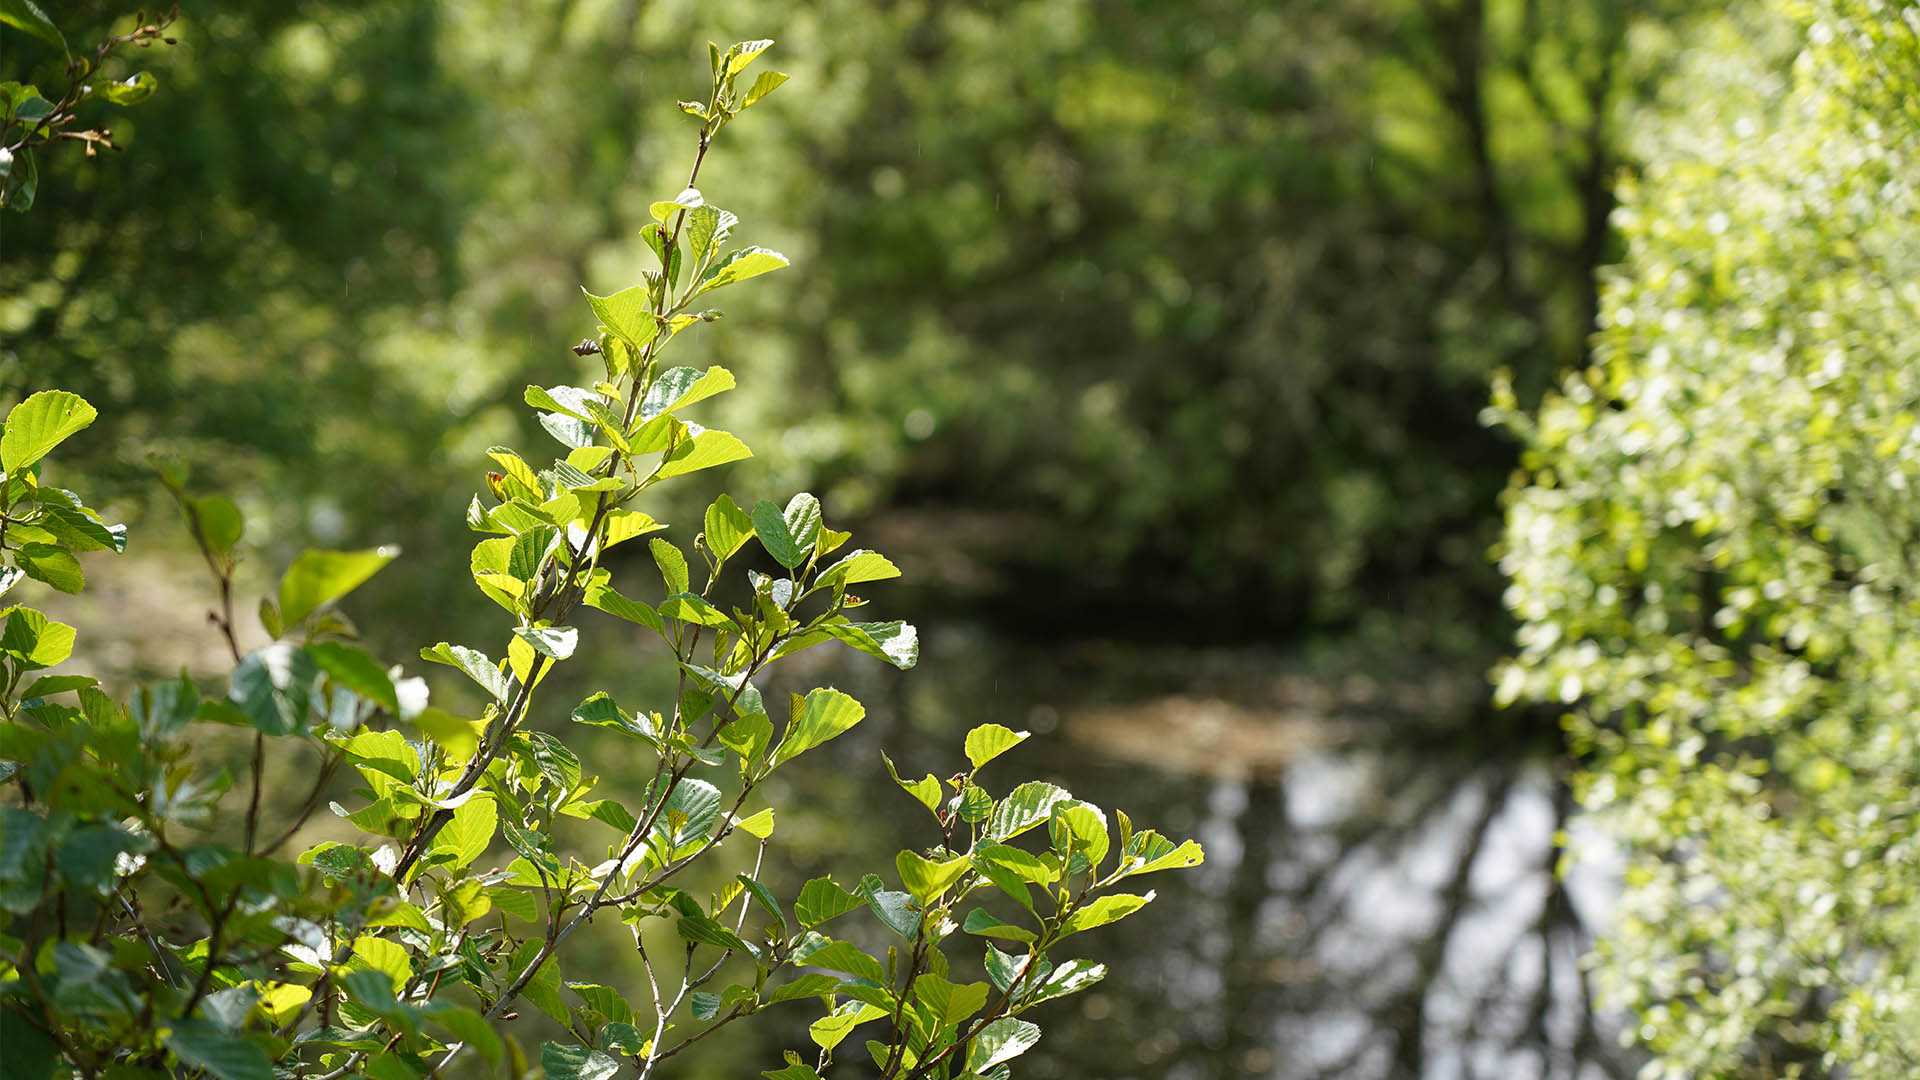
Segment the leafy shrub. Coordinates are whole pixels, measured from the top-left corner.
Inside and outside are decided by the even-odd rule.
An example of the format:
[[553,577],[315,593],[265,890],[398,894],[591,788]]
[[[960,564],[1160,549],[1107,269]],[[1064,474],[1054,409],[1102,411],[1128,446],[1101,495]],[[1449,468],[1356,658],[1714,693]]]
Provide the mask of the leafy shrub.
[[1572,737],[1592,756],[1578,786],[1595,819],[1631,849],[1624,894],[1597,951],[1602,1004],[1635,1009],[1638,1035],[1658,1056],[1646,1076],[1910,1078],[1920,1060],[1920,871],[1913,856],[1920,817],[1920,605],[1915,596],[1920,473],[1920,188],[1920,5],[1831,0],[1738,12],[1691,54],[1678,97],[1640,133],[1648,168],[1622,195],[1628,263],[1608,290],[1596,365],[1572,376],[1535,416],[1505,415],[1527,438],[1527,481],[1512,492],[1503,558],[1521,651],[1499,676],[1503,697],[1567,704]]
[[[771,709],[753,680],[773,662],[835,640],[904,669],[918,658],[914,628],[898,621],[856,621],[857,588],[898,575],[892,562],[826,525],[813,495],[743,507],[721,494],[686,548],[636,504],[657,485],[749,455],[742,441],[680,414],[735,384],[726,368],[663,367],[660,356],[684,329],[720,315],[695,305],[716,291],[788,265],[776,251],[725,245],[738,222],[694,187],[715,135],[787,77],[740,78],[770,41],[713,49],[709,99],[679,104],[700,126],[687,189],[654,205],[643,238],[660,265],[632,288],[588,299],[601,331],[574,351],[600,358],[602,382],[527,388],[525,397],[563,452],[544,469],[504,447],[469,509],[474,583],[512,619],[494,652],[444,641],[420,653],[471,678],[487,702],[477,717],[429,704],[426,684],[358,647],[334,604],[391,562],[393,550],[306,551],[257,610],[272,644],[243,655],[236,630],[234,570],[242,516],[226,498],[189,494],[184,477],[162,469],[219,588],[215,622],[235,660],[224,689],[208,693],[185,676],[115,699],[87,675],[34,675],[71,655],[76,631],[19,604],[5,610],[0,738],[0,1027],[11,1076],[369,1076],[397,1080],[479,1066],[524,1076],[532,1065],[499,1023],[528,1004],[572,1033],[538,1055],[548,1079],[640,1074],[725,1026],[791,1001],[817,1008],[811,1062],[791,1051],[776,1080],[820,1077],[854,1029],[877,1023],[865,1047],[885,1077],[1001,1077],[1040,1034],[1028,1010],[1098,982],[1102,965],[1049,957],[1062,940],[1125,918],[1154,897],[1114,888],[1137,875],[1198,864],[1203,854],[1039,781],[992,794],[980,770],[1027,736],[992,723],[971,730],[952,779],[892,777],[928,813],[930,847],[898,853],[892,877],[814,878],[785,902],[755,877],[777,820],[759,796],[772,774],[862,721],[865,709],[845,692],[821,687]],[[13,408],[0,439],[0,541],[9,562],[0,590],[28,576],[69,593],[85,585],[77,552],[124,549],[126,536],[70,492],[40,483],[40,459],[96,416],[76,394],[45,390]],[[657,633],[678,666],[674,700],[637,710],[597,692],[569,709],[570,720],[631,739],[654,763],[633,805],[600,794],[573,748],[533,723],[542,682],[577,650],[582,607]],[[565,980],[569,940],[596,913],[627,923],[648,977],[640,990]],[[268,762],[316,751],[323,761],[298,815],[269,822],[261,795]],[[364,838],[287,850],[344,765],[362,780],[351,807],[331,804]],[[621,592],[604,560],[613,547],[644,539],[663,585],[654,603]],[[209,724],[236,729],[252,744],[243,778],[195,761]],[[825,933],[827,924],[861,912],[895,940],[880,955]],[[779,572],[750,571],[739,604],[722,599],[723,572],[756,542]],[[592,853],[563,849],[555,825],[570,818],[610,828],[616,839]],[[737,870],[708,898],[684,887],[692,866]],[[985,978],[966,980],[950,955],[976,937]]]

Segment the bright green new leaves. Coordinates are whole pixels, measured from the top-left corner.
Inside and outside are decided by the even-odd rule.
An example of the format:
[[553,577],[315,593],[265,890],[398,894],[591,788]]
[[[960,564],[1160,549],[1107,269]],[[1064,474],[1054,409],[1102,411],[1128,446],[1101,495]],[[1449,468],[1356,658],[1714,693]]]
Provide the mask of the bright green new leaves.
[[795,917],[803,928],[811,929],[828,921],[864,906],[864,900],[835,884],[828,876],[810,880],[803,887],[794,904]]
[[734,388],[736,382],[731,372],[724,367],[712,366],[702,373],[686,367],[675,367],[659,373],[642,402],[638,420],[645,422],[663,414],[673,412]]
[[279,610],[285,626],[292,627],[318,608],[348,594],[399,555],[398,547],[384,546],[379,548],[354,551],[307,550],[296,559],[283,576],[279,589]]
[[742,100],[741,108],[750,107],[790,79],[785,73],[769,71],[759,75]]
[[516,627],[513,631],[514,635],[540,654],[555,660],[564,660],[572,655],[578,641],[578,629],[571,627]]
[[855,551],[822,570],[815,580],[815,587],[845,586],[870,581],[889,579],[900,576],[900,572],[892,562],[879,553],[864,549]]
[[1051,844],[1063,859],[1075,854],[1084,854],[1091,866],[1098,868],[1109,849],[1110,842],[1105,814],[1100,808],[1089,803],[1075,801],[1055,804],[1049,823]]
[[1030,732],[1016,732],[998,724],[986,724],[973,728],[965,738],[965,754],[976,771],[989,761],[1024,741],[1030,736]]
[[420,654],[423,659],[452,666],[464,672],[498,701],[505,702],[512,688],[511,679],[498,665],[484,654],[466,647],[441,642],[430,648],[422,650]]
[[433,853],[447,856],[450,868],[457,871],[465,868],[486,851],[498,827],[498,809],[493,795],[481,793],[469,798],[454,809],[450,820],[435,839],[431,849]]
[[902,670],[910,669],[918,662],[919,646],[916,627],[901,621],[866,623],[854,623],[837,617],[821,625],[820,632],[885,661]]
[[1071,798],[1070,794],[1057,786],[1037,781],[1031,781],[1020,785],[999,803],[989,821],[988,834],[995,840],[1006,841],[1050,820],[1054,806]]
[[751,516],[755,532],[764,547],[775,560],[791,571],[810,557],[822,523],[820,504],[814,496],[805,492],[794,495],[784,510],[772,502],[763,500],[756,503]]
[[814,1022],[809,1028],[809,1033],[814,1042],[823,1049],[830,1050],[837,1046],[858,1025],[887,1016],[886,1010],[865,1002],[849,1001],[840,1005],[828,1016]]
[[1004,922],[983,909],[975,908],[967,916],[963,925],[964,932],[976,935],[1018,941],[1024,943],[1034,943],[1038,938],[1032,931]]
[[679,476],[751,457],[753,452],[732,433],[716,430],[701,430],[676,444],[661,460],[652,478],[658,480]]
[[157,80],[151,73],[142,71],[117,81],[102,81],[89,84],[100,98],[116,105],[125,106],[136,105],[150,97],[157,88]]
[[877,983],[886,982],[886,972],[878,960],[849,943],[833,941],[811,934],[812,948],[804,946],[795,952],[794,963],[840,972]]
[[1101,896],[1075,911],[1064,923],[1062,936],[1091,929],[1118,921],[1143,907],[1154,899],[1155,893],[1151,891],[1143,895],[1125,894],[1110,894]]
[[77,594],[84,586],[84,575],[77,561],[71,553],[55,545],[43,543],[25,543],[14,552],[16,564],[29,576],[67,594]]
[[75,627],[50,620],[38,610],[17,606],[7,610],[5,629],[0,631],[0,651],[26,669],[39,669],[53,666],[64,661],[71,655],[76,639]]
[[920,802],[929,810],[938,813],[942,802],[942,788],[936,777],[929,772],[920,780],[908,782],[901,777],[890,757],[882,751],[882,758],[891,777],[897,784]]
[[49,390],[32,394],[9,411],[0,440],[0,467],[8,476],[17,475],[38,461],[64,440],[92,423],[98,412],[80,396],[65,391]]
[[706,545],[716,558],[723,561],[729,558],[755,534],[753,520],[724,492],[706,511],[704,519]]
[[658,331],[658,324],[651,311],[651,298],[646,285],[636,285],[604,297],[583,290],[594,313],[608,330],[620,336],[636,351],[644,349]]
[[812,690],[803,700],[795,695],[795,705],[786,731],[772,758],[771,764],[776,767],[806,751],[822,744],[855,726],[865,715],[864,706],[847,694],[830,688]]
[[963,854],[940,861],[929,860],[911,851],[901,851],[896,858],[896,867],[906,888],[921,905],[930,905],[967,872],[970,866],[970,858]]
[[749,247],[734,251],[717,261],[701,279],[690,295],[697,296],[788,266],[790,261],[783,254],[759,247]]
[[975,1037],[967,1059],[968,1072],[983,1075],[1000,1063],[1011,1060],[1032,1048],[1040,1038],[1041,1029],[1033,1023],[1013,1018],[1001,1018],[986,1025]]

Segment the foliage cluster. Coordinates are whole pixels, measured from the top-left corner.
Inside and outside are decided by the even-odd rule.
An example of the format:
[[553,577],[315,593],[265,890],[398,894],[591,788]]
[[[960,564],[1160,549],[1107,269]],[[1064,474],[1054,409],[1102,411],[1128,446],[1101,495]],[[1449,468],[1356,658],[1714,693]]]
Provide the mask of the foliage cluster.
[[[523,396],[562,453],[543,469],[503,446],[467,512],[473,582],[512,619],[495,652],[443,641],[420,653],[471,678],[487,704],[471,718],[429,703],[425,681],[374,660],[333,605],[396,557],[391,549],[304,552],[257,611],[271,644],[243,654],[236,629],[234,569],[244,516],[229,499],[190,494],[180,473],[162,468],[220,591],[213,617],[235,662],[223,689],[208,692],[185,676],[115,698],[85,674],[39,674],[71,655],[75,630],[19,603],[4,610],[0,713],[0,1030],[10,1076],[414,1079],[460,1068],[526,1077],[534,1066],[501,1024],[523,1005],[543,1012],[569,1034],[537,1055],[547,1080],[640,1075],[726,1026],[790,1001],[819,1007],[809,1056],[790,1051],[773,1080],[819,1080],[856,1028],[883,1078],[1004,1078],[1041,1034],[1029,1010],[1098,982],[1103,965],[1055,956],[1063,941],[1127,917],[1154,897],[1115,888],[1138,875],[1199,864],[1203,854],[1037,780],[994,794],[979,773],[1028,735],[989,722],[966,735],[966,765],[949,779],[892,777],[925,812],[929,844],[846,886],[818,876],[785,901],[757,878],[777,817],[763,801],[769,776],[862,721],[863,705],[834,687],[817,688],[771,710],[753,680],[778,660],[835,640],[904,669],[918,659],[911,625],[853,620],[859,586],[899,576],[892,562],[826,525],[813,495],[741,507],[724,493],[710,503],[689,549],[656,535],[667,527],[636,506],[662,483],[747,456],[739,439],[681,414],[735,384],[727,368],[664,367],[661,354],[687,329],[719,317],[695,301],[788,264],[768,248],[726,246],[739,221],[695,187],[715,135],[787,79],[747,70],[770,40],[711,49],[711,94],[679,105],[699,125],[695,161],[679,194],[653,203],[642,237],[656,264],[634,287],[587,299],[601,330],[574,350],[603,366],[592,386],[529,386]],[[0,590],[29,577],[68,593],[85,585],[75,552],[124,548],[126,532],[42,478],[41,458],[97,416],[79,395],[43,390],[13,408],[0,435],[0,542],[9,557]],[[617,733],[654,761],[635,801],[606,796],[569,743],[532,723],[543,681],[577,650],[587,609],[656,634],[678,665],[676,696],[658,709],[631,709],[598,692],[567,710],[572,722]],[[596,914],[627,926],[648,978],[640,989],[566,979],[566,946]],[[317,756],[312,791],[290,821],[268,821],[261,794],[268,761]],[[289,850],[343,768],[361,780],[350,805],[329,804],[358,837]],[[645,539],[662,587],[652,604],[617,589],[606,552]],[[223,727],[252,745],[244,774],[208,767],[196,750]],[[560,838],[568,820],[611,829],[616,839],[574,851]],[[696,893],[691,870],[725,864],[717,891]],[[968,979],[957,954],[970,941],[983,978]],[[874,919],[873,933],[838,923],[854,913]]]
[[1630,852],[1625,891],[1597,957],[1604,1003],[1633,1008],[1639,1037],[1657,1056],[1650,1077],[1914,1076],[1920,1057],[1920,594],[1920,89],[1920,5],[1827,0],[1729,16],[1692,53],[1665,106],[1643,125],[1644,174],[1626,188],[1620,220],[1630,255],[1608,289],[1596,360],[1529,417],[1503,402],[1502,416],[1527,438],[1526,480],[1512,491],[1503,557],[1521,652],[1499,675],[1501,697],[1567,704],[1573,740],[1592,755],[1579,795]]

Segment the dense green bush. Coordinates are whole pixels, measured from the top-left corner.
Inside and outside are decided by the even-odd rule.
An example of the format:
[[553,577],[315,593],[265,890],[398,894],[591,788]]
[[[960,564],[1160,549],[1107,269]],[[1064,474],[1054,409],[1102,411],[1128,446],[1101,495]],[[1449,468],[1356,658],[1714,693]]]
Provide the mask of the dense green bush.
[[[716,134],[786,80],[783,73],[742,77],[769,40],[711,49],[711,95],[679,105],[699,126],[685,190],[653,205],[642,236],[658,267],[629,289],[587,299],[601,330],[574,350],[601,362],[592,386],[528,386],[524,397],[563,454],[542,469],[503,446],[467,513],[473,582],[512,619],[494,652],[443,642],[420,654],[472,678],[487,703],[476,717],[428,704],[425,681],[373,659],[332,605],[395,558],[393,550],[306,551],[256,612],[272,644],[242,653],[233,574],[243,515],[227,498],[192,494],[178,470],[161,467],[219,590],[212,618],[235,662],[226,686],[209,691],[184,676],[115,698],[85,674],[38,674],[70,657],[76,630],[16,603],[0,632],[0,1033],[9,1077],[423,1077],[458,1068],[527,1076],[533,1068],[504,1024],[520,1007],[539,1009],[569,1034],[538,1054],[547,1080],[641,1075],[718,1029],[789,1001],[825,1012],[809,1028],[814,1047],[763,1075],[780,1080],[819,1078],[854,1029],[872,1024],[864,1047],[884,1078],[1004,1077],[1041,1033],[1028,1011],[1102,979],[1101,964],[1048,956],[1063,940],[1125,918],[1154,898],[1114,888],[1136,875],[1199,864],[1202,854],[1037,780],[992,794],[980,770],[1028,736],[994,723],[972,729],[953,777],[875,779],[925,808],[926,848],[899,852],[892,877],[814,878],[786,902],[756,878],[777,819],[763,788],[775,771],[861,722],[865,708],[843,691],[821,687],[770,709],[753,681],[770,663],[836,640],[903,669],[918,659],[913,627],[849,617],[867,602],[850,590],[899,575],[892,562],[826,525],[813,495],[741,507],[721,494],[687,548],[658,536],[656,485],[749,455],[739,439],[679,415],[735,384],[727,368],[664,367],[661,354],[687,328],[717,319],[708,295],[788,264],[767,248],[725,246],[738,222],[695,187]],[[85,585],[76,552],[124,548],[127,533],[41,477],[43,456],[96,419],[95,408],[73,393],[43,390],[13,408],[0,435],[0,543],[9,557],[0,591],[30,578],[71,594]],[[632,806],[607,796],[569,743],[533,724],[542,681],[576,650],[587,608],[657,634],[678,668],[676,694],[653,708],[629,708],[598,692],[568,708],[570,720],[627,738],[653,766]],[[596,915],[627,925],[647,976],[644,988],[567,980],[571,936]],[[361,837],[288,849],[344,765],[362,780],[349,805],[329,804]],[[654,604],[617,589],[605,553],[645,538],[662,586]],[[310,792],[290,820],[270,820],[264,778],[302,756],[315,759]],[[227,729],[251,746],[241,776],[205,763],[203,746]],[[611,843],[568,846],[568,819],[613,830]],[[822,928],[859,911],[876,920],[869,928]]]
[[1603,1004],[1632,1007],[1639,1039],[1659,1056],[1646,1076],[1908,1078],[1920,1068],[1920,428],[1920,5],[1826,0],[1737,13],[1699,42],[1665,107],[1640,133],[1647,169],[1625,192],[1620,220],[1631,250],[1608,290],[1596,364],[1572,375],[1534,417],[1502,412],[1528,438],[1526,481],[1512,492],[1503,557],[1521,650],[1499,676],[1502,697],[1567,704],[1572,737],[1593,756],[1578,785],[1593,818],[1630,849],[1626,883],[1597,957]]

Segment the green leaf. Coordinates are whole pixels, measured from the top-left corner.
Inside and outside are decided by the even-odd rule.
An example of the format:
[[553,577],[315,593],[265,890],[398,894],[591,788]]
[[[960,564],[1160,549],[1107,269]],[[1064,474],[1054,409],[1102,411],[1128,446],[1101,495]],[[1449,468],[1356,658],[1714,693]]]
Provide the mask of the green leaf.
[[363,770],[371,770],[410,785],[419,774],[421,767],[420,757],[399,731],[369,732],[360,733],[342,741],[338,745],[348,761]]
[[187,1066],[204,1070],[219,1080],[272,1080],[273,1070],[269,1056],[260,1046],[244,1038],[237,1038],[202,1020],[186,1019],[173,1022],[164,1040],[166,1046]]
[[729,432],[717,430],[703,430],[678,443],[659,463],[651,477],[656,480],[662,480],[753,457],[751,449]]
[[307,651],[317,665],[337,682],[384,709],[392,716],[399,717],[401,709],[393,682],[385,669],[366,651],[356,646],[336,641],[320,641],[307,646]]
[[30,700],[64,692],[97,685],[98,680],[91,676],[77,675],[39,676],[23,690],[20,695],[22,700]]
[[677,931],[681,937],[691,942],[719,947],[726,950],[742,952],[757,956],[758,952],[731,930],[712,918],[702,915],[683,915],[677,923]]
[[1050,822],[1050,836],[1054,850],[1064,858],[1071,853],[1083,853],[1092,867],[1099,867],[1109,849],[1110,841],[1106,817],[1101,809],[1089,803],[1074,801],[1054,805]]
[[610,1080],[620,1070],[619,1060],[586,1046],[566,1046],[547,1041],[542,1048],[542,1065],[546,1080]]
[[766,71],[758,76],[743,100],[741,108],[749,108],[788,80],[789,76],[782,72]]
[[1183,869],[1202,864],[1205,852],[1198,843],[1190,840],[1181,843],[1176,847],[1173,842],[1160,836],[1155,832],[1149,830],[1135,836],[1126,846],[1126,853],[1123,857],[1123,866],[1133,865],[1120,876],[1125,877],[1171,869]]
[[689,211],[686,227],[690,252],[696,264],[707,261],[714,253],[715,248],[738,221],[735,215],[708,204]]
[[997,805],[989,824],[988,835],[996,841],[1006,841],[1050,820],[1054,805],[1072,798],[1068,792],[1053,785],[1037,781],[1031,781],[1020,785]]
[[733,620],[700,597],[690,593],[681,593],[665,598],[657,608],[660,616],[711,628],[739,631]]
[[498,701],[504,704],[512,689],[511,681],[495,662],[477,650],[442,642],[420,652],[423,659],[461,669]]
[[847,694],[831,688],[822,688],[810,692],[794,718],[790,719],[787,730],[772,759],[772,765],[778,766],[804,752],[828,741],[859,723],[865,716],[864,706]]
[[807,973],[773,990],[768,997],[769,1004],[811,997],[818,997],[833,993],[839,987],[841,980],[833,976],[819,973]]
[[121,80],[92,83],[91,88],[97,96],[115,105],[128,106],[139,104],[151,96],[157,88],[157,81],[150,72],[141,71]]
[[76,639],[75,627],[53,621],[37,610],[24,607],[14,607],[8,611],[4,630],[0,630],[0,651],[17,659],[24,668],[35,669],[50,667],[65,661],[71,655]]
[[[881,922],[900,937],[910,941],[916,938],[920,922],[920,913],[909,894],[903,892],[885,891],[876,888],[863,888],[870,909]],[[870,875],[862,884],[877,883],[878,879]]]
[[883,751],[881,756],[890,775],[897,785],[914,797],[936,815],[940,812],[942,800],[942,788],[937,778],[931,773],[926,774],[921,780],[910,782],[902,779],[891,759]]
[[666,413],[670,413],[734,388],[736,382],[731,372],[724,367],[712,366],[702,373],[687,367],[676,367],[660,373],[643,399],[638,418],[644,422]]
[[1036,1044],[1042,1031],[1036,1024],[1010,1017],[1004,1017],[987,1023],[974,1037],[967,1059],[967,1070],[971,1073],[984,1074],[995,1066],[1019,1056]]
[[795,964],[840,972],[877,983],[883,983],[887,980],[885,970],[878,960],[849,943],[821,939],[827,943],[804,954],[796,954]]
[[887,1011],[865,1002],[852,1001],[841,1004],[834,1012],[810,1025],[809,1033],[814,1042],[822,1048],[830,1050],[838,1045],[857,1025],[888,1016]]
[[84,575],[78,562],[70,552],[53,544],[33,542],[21,545],[14,553],[16,565],[30,577],[68,594],[77,594],[84,588]]
[[717,559],[724,561],[738,551],[754,533],[753,520],[727,495],[722,493],[706,511],[704,522],[706,543]]
[[902,670],[911,669],[917,663],[919,651],[916,627],[899,620],[885,622],[856,623],[837,618],[821,625],[821,633],[883,660]]
[[879,553],[865,549],[858,549],[822,570],[815,580],[815,587],[829,587],[836,584],[850,585],[870,581],[900,577],[900,571],[892,562]]
[[244,534],[244,519],[236,504],[223,496],[211,495],[191,499],[189,518],[198,541],[207,549],[217,554],[225,554],[231,551]]
[[943,1028],[956,1024],[970,1017],[985,1005],[991,989],[986,982],[955,984],[937,974],[925,973],[913,983],[914,995],[927,1010],[930,1019]]
[[304,729],[313,710],[314,692],[320,669],[311,653],[286,642],[276,642],[246,655],[230,674],[228,699],[244,711],[254,726],[264,734],[278,736]]
[[112,550],[116,552],[124,552],[127,539],[127,528],[123,525],[107,526],[85,511],[71,507],[42,505],[36,525],[54,535],[57,541],[74,551]]
[[[14,1008],[0,1008],[0,1046],[5,1047],[8,1080],[17,1075],[22,1080],[53,1080],[59,1057],[58,1047],[46,1033]],[[63,1070],[63,1076],[72,1074]]]
[[1111,894],[1099,897],[1073,913],[1062,926],[1062,936],[1106,925],[1124,918],[1154,900],[1155,893],[1150,891],[1144,895],[1124,894]]
[[[0,436],[0,465],[8,476],[19,475],[67,438],[91,424],[98,412],[80,396],[61,390],[48,390],[31,394],[9,412]],[[23,5],[37,14],[38,10],[24,0],[0,0],[0,20],[11,22],[9,9]]]
[[810,929],[863,906],[863,900],[834,883],[829,876],[808,880],[795,901],[795,916],[802,927]]
[[774,44],[773,39],[756,39],[737,43],[729,49],[725,72],[725,77],[733,77],[746,69],[756,57]]
[[1003,867],[1026,881],[1042,885],[1049,884],[1059,877],[1059,873],[1033,854],[1018,848],[1001,844],[986,844],[975,850],[977,856],[997,866]]
[[452,855],[451,868],[456,871],[463,869],[484,853],[491,843],[498,824],[498,816],[495,798],[490,792],[475,795],[454,809],[450,818],[432,844],[431,851],[437,853],[443,852]]
[[695,209],[706,204],[702,193],[696,188],[688,187],[670,200],[659,201],[650,204],[650,215],[664,226],[678,211]]
[[550,626],[546,627],[515,627],[512,633],[539,653],[555,660],[564,660],[572,655],[578,640],[578,629],[571,627]]
[[1035,988],[1025,999],[1025,1004],[1030,1005],[1081,991],[1101,981],[1107,974],[1106,966],[1081,959],[1073,959],[1067,961],[1047,975],[1041,985]]
[[965,752],[975,771],[989,761],[1024,741],[1030,736],[1030,732],[1022,731],[1016,732],[998,724],[989,723],[972,728],[965,738]]
[[651,300],[647,286],[641,284],[619,291],[609,296],[601,297],[582,290],[596,316],[607,329],[623,338],[636,350],[644,349],[657,333],[658,325],[651,311]]
[[929,906],[969,870],[970,859],[964,854],[936,862],[925,858],[914,852],[902,850],[896,857],[896,867],[905,886],[922,906]]
[[809,493],[802,492],[793,496],[784,510],[765,500],[758,502],[752,513],[755,532],[768,552],[783,566],[792,571],[808,558],[821,526],[821,510],[817,499]]
[[983,909],[975,908],[969,912],[962,927],[965,932],[982,936],[1031,943],[1037,940],[1036,936],[1032,931],[1004,922]]
[[736,827],[760,839],[766,839],[771,836],[775,826],[776,814],[774,808],[768,807],[735,823]]
[[279,586],[279,606],[284,625],[293,626],[317,609],[346,595],[394,559],[400,549],[390,546],[354,551],[307,550],[298,557],[285,573]]
[[674,545],[663,539],[656,538],[650,542],[650,549],[661,574],[668,595],[690,592],[690,583],[686,558]]
[[586,590],[582,601],[587,605],[630,622],[645,626],[658,633],[663,629],[663,623],[655,611],[644,603],[631,600],[607,586],[595,586]]
[[777,252],[758,247],[749,247],[733,251],[714,264],[703,277],[690,296],[697,296],[790,265],[788,258]]
[[61,50],[62,55],[70,58],[70,52],[63,36],[57,27],[32,0],[0,0],[0,22],[30,34]]

